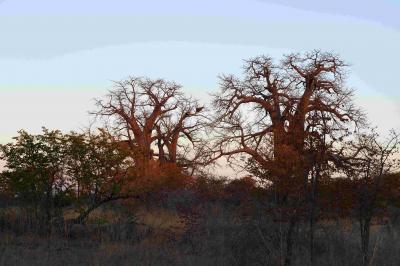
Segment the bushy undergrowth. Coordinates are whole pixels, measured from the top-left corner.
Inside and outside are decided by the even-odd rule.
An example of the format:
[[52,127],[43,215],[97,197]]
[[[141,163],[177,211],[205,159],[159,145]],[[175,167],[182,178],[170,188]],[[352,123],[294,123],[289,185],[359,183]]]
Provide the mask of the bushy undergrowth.
[[[4,205],[0,210],[0,265],[282,265],[285,254],[285,243],[288,221],[280,220],[268,210],[268,196],[259,188],[243,181],[232,182],[229,186],[225,181],[203,180],[198,182],[197,188],[160,191],[149,196],[145,202],[118,201],[104,206],[91,214],[84,225],[69,223],[76,213],[74,209],[66,208],[62,210],[63,216],[52,219],[50,235],[45,228],[46,222],[32,209],[21,206]],[[361,265],[359,229],[355,220],[351,218],[341,219],[319,219],[315,228],[315,265]],[[371,233],[371,265],[400,265],[400,233],[396,226],[398,213],[394,207],[387,218],[387,223],[373,226]],[[306,219],[297,223],[294,231],[292,265],[310,265],[310,253],[309,226]]]

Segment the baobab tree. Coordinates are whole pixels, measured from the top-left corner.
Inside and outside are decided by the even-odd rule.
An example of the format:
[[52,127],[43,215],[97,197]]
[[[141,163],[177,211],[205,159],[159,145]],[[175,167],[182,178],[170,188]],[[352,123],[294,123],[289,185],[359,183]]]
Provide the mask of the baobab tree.
[[[156,127],[157,135],[157,144],[159,153],[159,157],[162,161],[182,168],[195,167],[201,157],[201,153],[195,152],[200,150],[203,138],[202,134],[207,122],[207,118],[203,115],[204,111],[204,107],[200,106],[198,102],[189,98],[180,98],[178,104],[178,108],[170,114],[162,117]],[[166,149],[164,152],[164,146]]]
[[221,92],[215,96],[214,100],[217,116],[214,125],[216,129],[217,139],[213,149],[221,156],[231,156],[237,154],[247,154],[256,165],[268,174],[268,179],[277,185],[289,178],[292,185],[296,182],[296,175],[301,182],[307,177],[311,168],[310,162],[311,150],[308,141],[312,137],[320,139],[323,134],[331,140],[337,140],[349,133],[350,121],[357,127],[364,122],[364,117],[361,111],[354,106],[352,99],[353,91],[345,86],[346,65],[337,55],[315,51],[303,55],[297,54],[286,55],[279,64],[274,64],[271,58],[262,56],[247,60],[244,66],[244,79],[239,79],[231,75],[224,75],[220,77],[221,83]]
[[[105,100],[98,100],[97,103],[99,110],[95,114],[112,120],[113,130],[118,133],[130,150],[135,163],[137,173],[141,176],[148,176],[151,171],[151,162],[154,156],[158,156],[160,164],[166,161],[176,164],[178,140],[183,137],[191,138],[193,134],[193,129],[196,128],[196,122],[192,122],[199,114],[202,110],[195,101],[183,95],[179,84],[158,79],[154,80],[147,78],[130,77],[129,79],[115,83],[115,88],[109,92]],[[158,153],[153,151],[154,146],[158,148]]]
[[[213,150],[216,154],[214,158],[225,156],[229,158],[239,154],[248,156],[247,169],[257,173],[272,183],[275,191],[277,203],[285,205],[289,202],[303,203],[310,174],[317,162],[322,165],[321,158],[332,160],[338,158],[335,154],[340,142],[351,133],[350,128],[355,129],[365,124],[364,114],[353,104],[353,91],[345,85],[347,64],[336,55],[316,50],[305,54],[288,54],[277,64],[269,57],[261,56],[246,61],[244,67],[244,78],[240,79],[231,75],[224,75],[220,77],[221,92],[213,97],[217,115],[214,123],[216,137]],[[298,216],[295,209],[289,216],[285,264],[290,264],[291,250],[291,235]]]

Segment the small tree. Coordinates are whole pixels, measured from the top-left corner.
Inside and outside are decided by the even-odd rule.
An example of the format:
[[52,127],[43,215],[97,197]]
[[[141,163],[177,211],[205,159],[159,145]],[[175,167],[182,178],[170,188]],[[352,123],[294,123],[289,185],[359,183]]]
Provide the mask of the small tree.
[[104,204],[112,201],[134,197],[135,196],[128,191],[123,187],[130,181],[131,176],[129,176],[128,171],[130,164],[127,151],[121,147],[119,143],[111,136],[102,129],[98,134],[85,133],[81,134],[72,133],[66,136],[66,151],[67,173],[72,178],[75,189],[77,193],[77,205],[80,211],[80,215],[75,220],[75,222],[82,223],[92,211]]
[[55,215],[59,215],[63,199],[71,195],[73,183],[70,177],[66,173],[66,166],[64,158],[64,149],[65,139],[63,134],[59,130],[50,131],[43,127],[43,133],[38,135],[32,135],[22,130],[18,132],[20,136],[14,137],[15,142],[0,146],[2,153],[1,159],[6,161],[6,169],[2,174],[3,182],[7,183],[7,187],[15,197],[25,205],[32,206],[37,210],[39,210],[40,216],[44,216],[47,229],[50,233],[50,221]]
[[87,133],[77,134],[79,133],[62,134],[59,130],[50,131],[44,128],[42,134],[32,135],[20,130],[20,135],[14,138],[15,142],[0,146],[2,153],[1,159],[6,160],[6,169],[1,175],[2,188],[26,206],[32,206],[40,215],[45,217],[46,226],[50,231],[50,222],[53,217],[62,213],[60,208],[67,199],[69,204],[74,202],[80,211],[80,216],[74,221],[82,223],[93,210],[108,202],[126,198],[137,197],[123,186],[131,180],[128,173],[131,163],[128,157],[128,152],[110,135],[103,130],[96,134]]
[[370,231],[371,222],[378,210],[383,209],[384,206],[380,204],[380,199],[384,198],[389,191],[384,190],[384,185],[385,177],[390,175],[394,171],[398,170],[398,160],[393,157],[398,151],[400,140],[399,136],[396,132],[392,131],[386,141],[380,142],[378,134],[374,132],[370,134],[360,134],[357,139],[348,145],[348,149],[352,156],[348,156],[343,162],[347,167],[344,168],[348,176],[357,184],[356,199],[356,212],[360,228],[361,248],[363,265],[369,265],[369,253]]

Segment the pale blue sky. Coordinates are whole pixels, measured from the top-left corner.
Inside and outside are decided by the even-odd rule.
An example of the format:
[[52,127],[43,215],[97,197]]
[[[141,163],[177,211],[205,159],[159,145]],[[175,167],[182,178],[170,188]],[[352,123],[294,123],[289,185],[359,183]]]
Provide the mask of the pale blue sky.
[[36,132],[43,126],[65,130],[77,129],[87,124],[89,118],[86,111],[93,109],[91,98],[101,96],[112,85],[111,80],[119,80],[131,75],[158,77],[174,80],[184,85],[186,91],[206,100],[208,92],[215,92],[218,88],[217,75],[223,73],[240,73],[242,60],[262,54],[273,55],[278,61],[283,53],[320,49],[337,52],[351,65],[349,85],[357,89],[357,101],[369,114],[372,123],[379,126],[383,132],[392,127],[400,128],[400,89],[397,81],[400,61],[400,0],[367,1],[265,0],[151,0],[147,1],[103,0],[0,0],[0,112],[2,120],[0,124],[0,142],[8,141],[21,128]]

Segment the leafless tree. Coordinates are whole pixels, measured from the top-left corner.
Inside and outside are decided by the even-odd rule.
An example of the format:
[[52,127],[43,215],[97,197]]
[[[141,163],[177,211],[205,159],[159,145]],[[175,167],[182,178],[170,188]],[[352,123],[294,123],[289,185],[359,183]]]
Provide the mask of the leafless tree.
[[[178,153],[177,152],[180,139],[185,138],[193,142],[193,135],[198,126],[196,118],[201,112],[202,108],[192,99],[184,96],[181,90],[181,86],[173,82],[168,82],[161,79],[154,80],[147,78],[130,77],[129,79],[123,81],[115,82],[115,88],[110,91],[105,100],[98,100],[97,103],[99,110],[94,114],[111,119],[112,129],[120,135],[121,143],[126,146],[131,150],[135,163],[136,170],[139,175],[148,176],[151,170],[151,165],[154,155],[158,157],[160,163],[167,161],[176,165]],[[153,151],[154,146],[158,148],[158,153]]]
[[[287,54],[280,63],[276,64],[270,57],[261,56],[246,61],[244,67],[244,78],[240,79],[230,75],[221,76],[221,92],[215,96],[214,100],[217,116],[215,120],[216,138],[214,145],[215,158],[226,156],[232,157],[238,154],[244,154],[248,156],[251,168],[263,173],[263,177],[269,180],[273,185],[276,191],[277,201],[283,204],[287,204],[289,195],[304,195],[305,190],[311,171],[315,165],[315,159],[318,153],[313,142],[324,140],[326,158],[335,158],[336,143],[341,141],[352,132],[350,130],[365,124],[364,114],[353,104],[353,91],[345,85],[347,65],[336,55],[316,50],[305,54]],[[297,216],[295,207],[290,219],[287,247],[287,254],[285,264],[290,264],[291,248],[290,236]],[[291,201],[301,203],[301,199]]]
[[[244,153],[248,155],[263,168],[271,172],[271,181],[277,182],[288,174],[273,168],[290,169],[292,173],[300,171],[292,171],[294,166],[303,167],[302,177],[308,176],[309,167],[305,167],[304,155],[307,151],[307,139],[310,134],[323,133],[334,137],[346,130],[350,121],[354,122],[358,125],[365,121],[361,111],[354,106],[352,99],[353,91],[345,86],[346,64],[335,55],[318,51],[314,51],[303,55],[297,54],[286,55],[280,64],[274,64],[271,58],[263,56],[248,60],[244,66],[245,77],[241,80],[231,75],[221,76],[221,93],[215,96],[214,101],[218,115],[215,123],[219,137],[216,146],[220,156]],[[279,165],[283,167],[271,167]]]
[[202,134],[207,122],[207,118],[204,114],[204,107],[200,106],[198,102],[190,98],[179,97],[178,108],[169,114],[162,116],[159,122],[156,126],[157,138],[157,143],[160,160],[182,168],[194,167],[198,163],[201,156],[198,152],[201,148],[200,146],[204,137]]
[[372,133],[358,135],[356,139],[347,145],[347,156],[344,161],[346,173],[348,177],[358,184],[356,194],[357,192],[357,216],[360,228],[361,249],[363,265],[369,265],[369,253],[370,231],[371,222],[376,213],[379,208],[378,203],[379,197],[382,197],[386,193],[383,188],[384,177],[390,174],[394,171],[398,171],[399,161],[394,157],[398,152],[400,141],[400,137],[395,131],[391,131],[387,139],[381,142],[379,136],[376,132],[372,131]]

